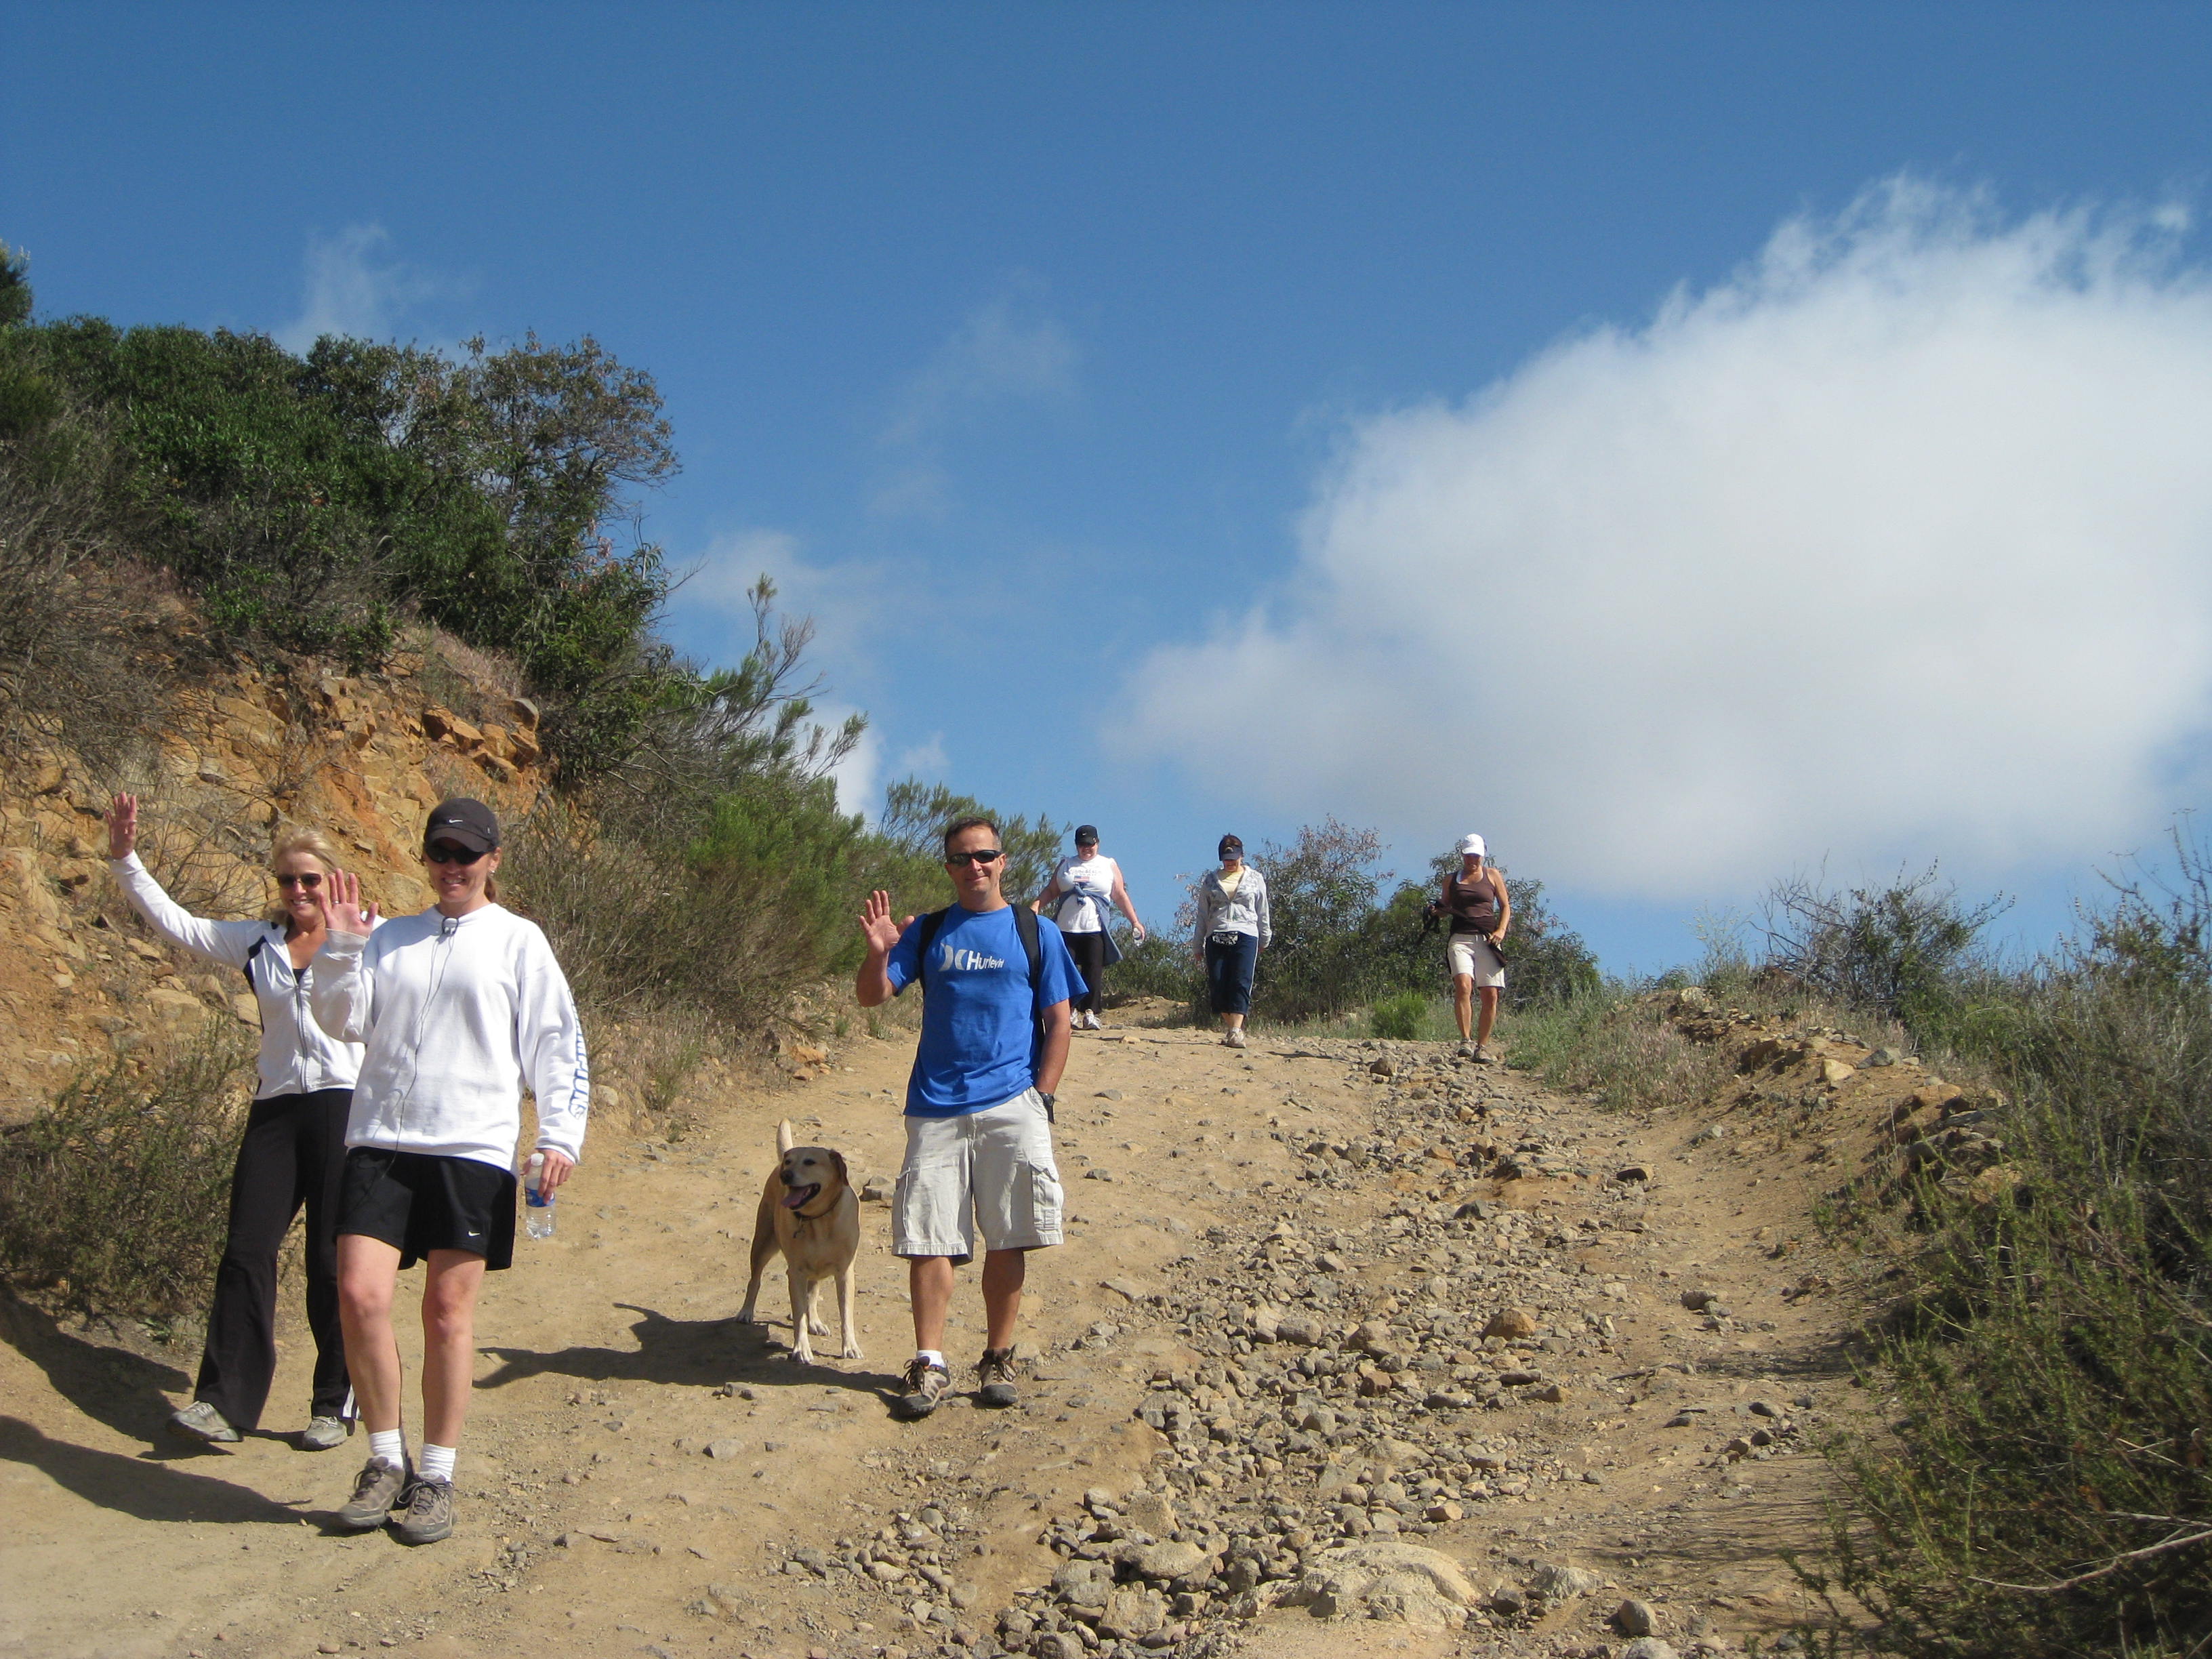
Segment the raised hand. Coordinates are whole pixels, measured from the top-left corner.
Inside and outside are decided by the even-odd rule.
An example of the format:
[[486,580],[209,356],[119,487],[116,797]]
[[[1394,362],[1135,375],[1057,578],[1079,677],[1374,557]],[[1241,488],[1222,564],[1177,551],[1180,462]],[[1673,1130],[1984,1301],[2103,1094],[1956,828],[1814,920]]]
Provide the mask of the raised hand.
[[896,944],[903,929],[892,916],[890,896],[887,891],[879,890],[871,893],[860,919],[860,924],[871,953],[886,955]]
[[373,932],[378,919],[376,904],[372,901],[363,905],[361,896],[361,883],[358,876],[335,867],[330,872],[329,890],[324,907],[330,931],[366,937]]
[[111,860],[121,860],[135,853],[137,829],[137,803],[134,795],[118,792],[113,798],[113,805],[107,819]]

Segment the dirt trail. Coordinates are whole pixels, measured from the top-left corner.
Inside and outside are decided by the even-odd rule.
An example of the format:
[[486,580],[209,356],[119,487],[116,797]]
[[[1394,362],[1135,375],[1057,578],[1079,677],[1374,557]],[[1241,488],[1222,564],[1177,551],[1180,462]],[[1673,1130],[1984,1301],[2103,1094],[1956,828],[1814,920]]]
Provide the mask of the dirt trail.
[[[1689,1145],[1696,1121],[1633,1121],[1424,1045],[1258,1043],[1239,1054],[1187,1030],[1128,1028],[1079,1039],[1059,1114],[1071,1242],[1034,1260],[1024,1335],[1039,1364],[1018,1410],[988,1413],[959,1399],[921,1425],[892,1422],[885,1401],[910,1342],[884,1204],[865,1204],[860,1309],[868,1360],[797,1368],[781,1357],[787,1328],[737,1325],[752,1211],[780,1115],[846,1153],[857,1179],[894,1173],[910,1041],[854,1040],[814,1083],[725,1103],[680,1145],[597,1135],[548,1243],[525,1241],[483,1302],[478,1395],[461,1455],[459,1530],[427,1550],[324,1532],[366,1444],[311,1456],[272,1433],[195,1455],[159,1439],[194,1356],[149,1357],[13,1306],[0,1349],[0,1654],[39,1656],[575,1655],[920,1655],[963,1637],[988,1653],[1010,1636],[1037,1652],[1173,1650],[1302,1655],[1589,1652],[1624,1596],[1650,1603],[1659,1635],[1685,1650],[1781,1628],[1802,1609],[1776,1547],[1817,1543],[1825,1472],[1808,1444],[1853,1395],[1836,1348],[1838,1304],[1782,1291],[1818,1280],[1805,1219],[1814,1174],[1794,1143]],[[1455,1632],[1321,1620],[1318,1605],[1270,1607],[1330,1547],[1392,1536],[1459,1560],[1478,1594],[1509,1590]],[[1063,1567],[1153,1540],[1194,1547],[1180,1573],[1132,1580],[1097,1634],[1078,1595],[1018,1600]],[[270,1426],[295,1429],[307,1393],[306,1335],[291,1305]],[[960,1381],[981,1346],[973,1271],[963,1274],[949,1346]],[[1592,1574],[1516,1613],[1510,1592],[1561,1565]],[[1526,1334],[1482,1337],[1501,1309],[1529,1312]],[[1684,1290],[1712,1291],[1718,1312],[1686,1309]]]

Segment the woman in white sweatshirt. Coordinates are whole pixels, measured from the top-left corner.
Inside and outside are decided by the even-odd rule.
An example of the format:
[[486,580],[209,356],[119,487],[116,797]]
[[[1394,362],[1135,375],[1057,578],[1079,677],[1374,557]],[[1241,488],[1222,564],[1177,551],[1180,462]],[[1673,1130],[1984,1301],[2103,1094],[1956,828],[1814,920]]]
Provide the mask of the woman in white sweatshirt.
[[349,1433],[348,1376],[338,1312],[335,1232],[349,1110],[362,1050],[325,1036],[311,1012],[312,962],[327,936],[322,887],[336,866],[333,847],[314,830],[295,830],[277,836],[270,867],[282,895],[273,912],[259,921],[216,921],[191,915],[172,899],[137,855],[137,799],[118,793],[108,819],[111,870],[130,901],[160,935],[179,947],[243,973],[258,1003],[262,1028],[256,1091],[234,1169],[224,1249],[218,1267],[193,1401],[169,1419],[173,1431],[202,1442],[234,1443],[259,1423],[276,1369],[275,1325],[280,1249],[293,1219],[305,1206],[306,1307],[317,1352],[308,1425],[295,1442],[304,1450],[335,1449]]
[[[389,1521],[403,1542],[433,1543],[452,1532],[455,1450],[471,1390],[474,1310],[484,1273],[511,1265],[521,1091],[534,1092],[544,1190],[558,1188],[580,1156],[588,1106],[588,1070],[583,1037],[570,988],[541,930],[495,902],[500,835],[495,816],[482,802],[459,798],[440,804],[426,824],[423,854],[438,900],[431,910],[376,925],[374,907],[361,904],[357,878],[333,872],[330,936],[319,957],[313,1005],[325,1029],[367,1045],[349,1120],[337,1243],[340,1306],[349,1365],[371,1442],[370,1455],[337,1522],[348,1529],[368,1530]],[[402,1372],[391,1320],[398,1274],[419,1260],[425,1262],[422,1446],[410,1466],[401,1431]]]

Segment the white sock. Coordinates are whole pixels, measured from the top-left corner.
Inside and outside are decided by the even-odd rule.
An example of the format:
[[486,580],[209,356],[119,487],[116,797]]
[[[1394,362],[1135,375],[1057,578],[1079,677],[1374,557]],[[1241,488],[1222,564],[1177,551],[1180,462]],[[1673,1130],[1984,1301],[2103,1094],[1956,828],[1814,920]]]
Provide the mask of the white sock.
[[428,1480],[449,1482],[453,1480],[457,1454],[457,1448],[438,1446],[425,1442],[421,1448],[416,1470],[419,1478]]
[[917,1350],[916,1358],[928,1364],[943,1369],[945,1364],[943,1353],[939,1351],[927,1350]]
[[386,1431],[370,1431],[370,1457],[385,1459],[396,1468],[405,1468],[405,1452],[403,1430],[397,1429]]

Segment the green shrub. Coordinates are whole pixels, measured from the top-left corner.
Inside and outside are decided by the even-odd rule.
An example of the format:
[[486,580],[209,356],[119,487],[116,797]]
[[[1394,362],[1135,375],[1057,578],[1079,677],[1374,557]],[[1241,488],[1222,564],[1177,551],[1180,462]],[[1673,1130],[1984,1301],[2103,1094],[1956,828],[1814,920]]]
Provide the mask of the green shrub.
[[2212,901],[2201,852],[2182,845],[2179,890],[2160,896],[2124,887],[2079,946],[1999,982],[1984,969],[1917,987],[1915,1006],[1953,1028],[1966,1008],[1975,1042],[2014,1103],[2002,1121],[1979,1126],[2000,1137],[2005,1167],[1970,1182],[1966,1171],[1915,1182],[1910,1218],[1929,1241],[1879,1358],[1902,1411],[1889,1436],[1866,1436],[1839,1449],[1857,1518],[1837,1534],[1840,1583],[1881,1617],[1883,1645],[1917,1656],[2112,1652],[2180,1656],[2212,1645]]
[[1370,1011],[1370,1034],[1377,1039],[1416,1040],[1425,1035],[1431,1000],[1414,991],[1395,993],[1376,1000]]
[[251,1084],[253,1047],[249,1033],[228,1018],[211,1018],[197,1040],[141,1077],[121,1060],[104,1070],[82,1072],[52,1103],[27,1121],[0,1131],[0,1256],[10,1273],[51,1291],[64,1305],[86,1312],[171,1317],[201,1306],[212,1282],[226,1235],[228,1187]]
[[1641,986],[1613,981],[1562,1001],[1550,1003],[1517,1016],[1511,1025],[1507,1048],[1514,1065],[1535,1072],[1555,1088],[1596,1091],[1607,1106],[1627,1110],[1681,1109],[1700,1102],[1729,1074],[1717,1050],[1692,1042],[1666,1023],[1662,1006]]

